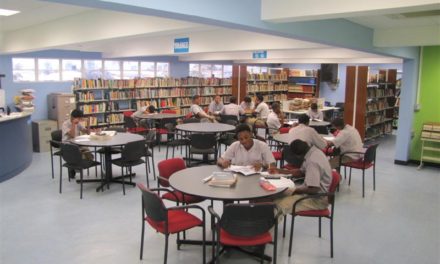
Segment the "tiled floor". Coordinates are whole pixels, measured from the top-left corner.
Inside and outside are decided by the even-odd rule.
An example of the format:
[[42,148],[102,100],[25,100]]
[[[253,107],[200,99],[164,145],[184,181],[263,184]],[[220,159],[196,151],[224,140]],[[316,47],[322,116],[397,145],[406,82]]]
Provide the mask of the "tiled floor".
[[[141,223],[141,209],[140,192],[134,188],[128,188],[126,197],[122,195],[122,186],[113,184],[110,190],[97,193],[95,184],[85,184],[84,199],[79,200],[79,185],[64,180],[63,194],[58,193],[59,178],[51,179],[49,153],[35,153],[32,165],[24,172],[0,185],[0,263],[10,264],[15,263],[107,263],[163,263],[164,236],[147,229],[143,260],[139,261],[139,250]],[[335,255],[332,260],[329,255],[328,221],[323,220],[323,238],[318,238],[317,219],[298,219],[296,224],[292,258],[287,257],[288,239],[279,238],[278,263],[388,263],[440,263],[440,201],[439,190],[440,172],[438,168],[426,167],[419,172],[415,166],[394,166],[394,137],[390,136],[383,140],[378,150],[377,179],[377,190],[373,192],[371,174],[367,171],[366,198],[361,198],[361,176],[355,171],[351,186],[347,186],[347,181],[343,181],[336,200],[335,221]],[[197,246],[184,246],[178,252],[172,236],[169,253],[169,263],[201,263],[201,248]],[[224,263],[259,263],[239,253],[229,252],[222,259]],[[138,175],[134,181],[145,182],[144,166],[135,169]],[[156,160],[161,160],[165,152],[162,148],[161,152],[156,151]],[[200,238],[200,232],[189,232],[189,237]],[[273,247],[268,246],[266,252],[270,254]],[[216,209],[220,209],[221,204],[216,204]]]

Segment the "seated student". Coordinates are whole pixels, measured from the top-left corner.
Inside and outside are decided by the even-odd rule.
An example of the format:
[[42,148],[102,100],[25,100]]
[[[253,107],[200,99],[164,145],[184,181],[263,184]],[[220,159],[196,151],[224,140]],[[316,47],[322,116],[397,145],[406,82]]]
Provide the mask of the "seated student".
[[242,115],[244,114],[244,110],[239,106],[237,104],[237,99],[235,96],[231,96],[229,100],[230,103],[224,106],[222,110],[221,109],[220,114],[225,115],[233,115],[237,116],[237,122],[240,118],[240,115]]
[[155,126],[154,120],[152,119],[148,119],[138,118],[137,116],[144,114],[152,114],[156,112],[156,108],[152,105],[148,105],[150,106],[144,106],[142,107],[132,114],[132,117],[139,125],[140,126],[148,128],[154,128]]
[[317,132],[314,128],[308,126],[310,118],[305,114],[303,114],[298,117],[298,124],[289,130],[289,134],[292,135],[292,141],[296,139],[299,139],[306,142],[309,146],[314,146],[319,149],[324,149],[327,145],[327,143],[325,139],[320,135]]
[[[363,152],[363,144],[359,133],[357,129],[347,124],[345,124],[343,119],[339,118],[332,121],[332,125],[339,131],[336,137],[331,141],[327,141],[329,146],[334,146],[340,149],[341,154],[348,152]],[[356,154],[351,154],[343,155],[342,162],[347,162],[359,159],[361,156],[360,154]],[[340,157],[336,156],[329,160],[332,168],[339,168],[339,161]]]
[[316,120],[323,120],[323,112],[318,109],[318,105],[316,103],[312,103],[309,110],[308,109],[307,115],[311,118],[309,119]]
[[[62,141],[65,142],[75,138],[81,134],[81,133],[86,134],[90,134],[90,130],[81,125],[80,121],[81,122],[84,115],[82,111],[74,108],[70,115],[70,119],[65,120],[62,125]],[[87,147],[79,147],[83,155],[83,158],[90,160],[94,159],[93,155]],[[75,170],[69,170],[69,177],[74,179]]]
[[257,115],[257,117],[265,121],[266,121],[270,111],[269,108],[269,106],[264,102],[264,98],[263,95],[259,94],[257,94],[256,97],[256,103],[257,105],[254,111]]
[[[290,150],[294,156],[295,155],[304,160],[300,169],[286,170],[278,170],[279,173],[291,174],[295,178],[305,177],[303,185],[296,186],[294,190],[288,189],[282,194],[284,197],[279,198],[274,201],[280,211],[285,215],[291,213],[293,209],[293,204],[301,198],[308,194],[314,194],[327,192],[332,180],[332,171],[327,158],[321,150],[309,145],[304,141],[297,139],[290,144]],[[296,206],[296,212],[308,210],[320,210],[328,208],[328,201],[326,196],[321,198],[305,199]]]
[[255,108],[255,104],[252,101],[251,97],[249,96],[245,96],[243,102],[241,102],[240,106],[246,114],[252,114]]
[[276,102],[272,104],[272,110],[269,114],[266,122],[269,129],[270,136],[271,135],[273,135],[279,132],[279,130],[284,123],[284,115],[281,110],[280,103]]
[[251,130],[249,126],[245,124],[239,124],[236,129],[236,133],[238,141],[234,142],[224,153],[218,160],[217,164],[225,169],[231,165],[253,165],[256,171],[258,171],[262,168],[267,168],[272,170],[276,165],[275,160],[271,151],[269,147],[266,143],[256,139],[253,139]]
[[223,109],[224,105],[220,96],[221,95],[216,95],[214,99],[215,100],[211,102],[208,109],[208,114],[213,115],[217,115],[221,113],[219,112]]
[[213,122],[215,119],[215,117],[207,114],[199,105],[200,103],[200,96],[198,95],[194,95],[193,98],[193,103],[190,108],[190,112],[192,113],[194,117],[200,119],[202,123],[203,122]]

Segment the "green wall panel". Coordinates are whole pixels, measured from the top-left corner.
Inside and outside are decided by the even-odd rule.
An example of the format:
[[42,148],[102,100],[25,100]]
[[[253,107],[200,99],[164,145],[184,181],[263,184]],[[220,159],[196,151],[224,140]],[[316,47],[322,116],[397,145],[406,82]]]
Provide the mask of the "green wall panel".
[[420,160],[421,148],[421,144],[420,137],[422,126],[424,122],[440,122],[440,46],[429,46],[423,48],[423,54],[420,89],[420,96],[419,101],[421,109],[415,113],[414,117],[413,130],[415,135],[412,141],[410,155],[411,160]]

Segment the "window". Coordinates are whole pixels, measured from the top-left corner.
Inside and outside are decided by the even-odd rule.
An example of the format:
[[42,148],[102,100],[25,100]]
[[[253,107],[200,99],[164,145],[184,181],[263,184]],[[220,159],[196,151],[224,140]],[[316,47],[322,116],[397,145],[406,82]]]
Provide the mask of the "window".
[[223,78],[232,78],[232,65],[223,65]]
[[161,62],[157,62],[156,65],[156,77],[168,77],[169,75],[169,63]]
[[123,61],[123,74],[122,78],[125,79],[131,79],[138,78],[139,76],[139,62],[137,61]]
[[189,66],[189,76],[194,77],[200,77],[200,65],[198,64],[194,64],[190,63]]
[[153,62],[141,62],[141,77],[154,77],[155,75],[155,63]]
[[38,80],[41,81],[60,81],[60,72],[59,68],[60,60],[58,59],[38,59]]
[[84,60],[84,66],[85,74],[84,78],[89,79],[94,79],[101,78],[103,77],[102,68],[102,60]]
[[209,78],[213,76],[217,78],[231,78],[232,76],[232,65],[228,65],[214,64],[215,65],[207,64],[191,64],[193,63],[189,64],[189,76],[196,77],[200,77]]
[[35,64],[35,59],[33,58],[12,58],[13,72],[13,79],[15,82],[28,81],[35,81],[36,79]]
[[121,63],[120,61],[112,60],[105,60],[104,63],[104,79],[121,79]]
[[222,78],[223,74],[223,65],[213,65],[212,68],[212,75],[217,78]]
[[62,81],[70,81],[75,79],[76,78],[81,78],[82,76],[82,71],[81,60],[66,59],[62,59]]
[[210,64],[201,64],[200,67],[200,71],[201,77],[207,78],[211,77],[212,71],[212,65]]

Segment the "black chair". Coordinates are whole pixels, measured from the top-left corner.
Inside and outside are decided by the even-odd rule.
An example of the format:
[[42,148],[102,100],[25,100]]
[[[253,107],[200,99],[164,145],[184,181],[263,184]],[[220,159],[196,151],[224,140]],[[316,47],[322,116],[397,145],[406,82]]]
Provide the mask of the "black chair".
[[[223,213],[221,217],[214,211],[212,206],[208,206],[208,210],[215,219],[215,232],[213,232],[212,241],[215,246],[215,260],[217,263],[220,253],[220,245],[228,247],[240,247],[257,246],[262,248],[259,255],[262,264],[265,258],[264,253],[265,244],[273,243],[273,263],[276,264],[277,250],[277,223],[276,206],[272,203],[250,203],[248,204],[227,204],[224,208]],[[252,252],[244,251],[243,249],[237,248],[241,251],[252,255]],[[274,227],[273,238],[270,230]]]
[[237,126],[239,122],[238,117],[235,115],[220,115],[220,122],[222,123],[229,124],[235,126]]
[[321,134],[328,135],[329,132],[327,126],[310,126],[313,128],[317,131],[318,134]]
[[[150,174],[152,167],[153,173],[153,177],[155,181],[156,179],[156,174],[154,156],[154,134],[148,133],[145,138],[145,159],[146,169]],[[147,175],[147,184],[148,182],[148,173]],[[150,163],[151,160],[151,165]]]
[[[202,207],[195,205],[191,205],[177,206],[166,208],[161,198],[155,192],[161,191],[170,192],[170,190],[164,188],[148,189],[141,184],[137,184],[142,193],[142,227],[141,236],[140,259],[143,259],[143,248],[145,228],[145,222],[148,222],[149,225],[158,232],[165,235],[165,242],[164,263],[167,264],[168,242],[169,234],[177,234],[177,239],[178,249],[180,249],[180,233],[195,227],[202,227],[202,242],[203,258],[202,263],[206,264],[205,235],[205,213]],[[202,216],[202,220],[187,211],[192,209],[196,209],[201,211]]]
[[[92,160],[84,159],[81,151],[79,146],[73,144],[67,143],[61,143],[61,151],[63,160],[67,163],[62,165],[70,170],[80,171],[80,199],[82,199],[83,187],[83,170],[100,165],[102,163]],[[59,192],[62,193],[62,173],[60,173],[60,181]],[[101,179],[102,177],[102,170],[101,172]]]
[[59,158],[59,164],[60,170],[61,172],[62,164],[61,146],[62,140],[62,130],[56,130],[51,132],[50,149],[51,165],[52,179],[54,179],[54,169],[53,160],[54,156],[58,156]]
[[189,150],[190,158],[190,162],[192,159],[194,154],[198,154],[203,155],[203,159],[202,163],[209,163],[208,156],[211,154],[215,155],[214,156],[214,160],[212,161],[216,162],[217,158],[217,142],[216,135],[214,134],[203,134],[195,133],[190,135],[191,141]]
[[[95,151],[95,156],[96,158],[96,153],[100,154],[100,161],[103,165],[105,161],[105,159],[103,158],[105,155],[105,151],[110,151],[110,154],[113,155],[120,154],[122,149],[121,146],[112,146],[110,149],[100,148]],[[104,129],[107,131],[115,131],[121,133],[127,132],[126,131],[126,129],[122,127],[111,127]]]
[[[126,168],[128,176],[130,180],[130,184],[132,184],[132,167],[144,163],[143,157],[144,157],[146,152],[145,145],[145,141],[136,141],[125,144],[121,152],[121,157],[116,159],[112,160],[112,163],[120,167],[121,167],[121,177],[123,189],[123,193],[125,196],[125,191],[124,168]],[[147,185],[149,185],[148,177],[148,173],[146,170],[147,176]]]

